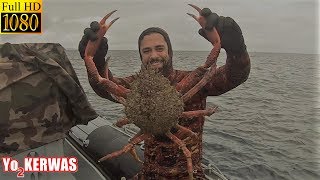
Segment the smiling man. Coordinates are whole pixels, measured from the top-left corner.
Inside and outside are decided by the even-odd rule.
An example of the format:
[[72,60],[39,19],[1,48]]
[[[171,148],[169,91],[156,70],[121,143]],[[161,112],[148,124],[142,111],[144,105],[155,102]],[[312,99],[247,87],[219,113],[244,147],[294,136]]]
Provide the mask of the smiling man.
[[155,69],[159,69],[161,71],[168,61],[168,48],[163,36],[162,35],[157,33],[152,33],[154,34],[146,35],[143,39],[143,40],[140,45],[140,52],[142,56],[141,58],[142,62],[145,66],[150,66]]
[[[206,108],[206,98],[209,96],[218,96],[236,87],[247,80],[250,70],[250,60],[246,48],[240,27],[232,18],[228,17],[218,16],[207,8],[200,10],[198,7],[199,17],[193,16],[202,27],[198,33],[214,45],[215,44],[210,37],[212,37],[215,27],[221,38],[221,46],[226,50],[227,56],[226,63],[217,69],[215,76],[190,99],[185,104],[184,110],[189,111],[202,110]],[[187,161],[185,156],[179,147],[166,137],[160,136],[155,136],[150,139],[145,140],[144,162],[142,170],[136,178],[143,179],[185,179],[189,177],[187,170]],[[152,27],[143,31],[138,40],[138,46],[143,68],[148,66],[161,72],[164,77],[168,78],[172,86],[177,85],[181,80],[189,75],[193,71],[183,71],[173,69],[172,62],[173,53],[171,43],[168,35],[163,29],[156,27]],[[117,101],[105,87],[111,86],[107,83],[113,83],[124,87],[130,90],[130,84],[137,76],[135,75],[123,78],[114,77],[110,71],[105,74],[104,63],[104,59],[108,49],[107,40],[104,38],[93,60],[100,76],[93,80],[92,70],[88,70],[88,77],[91,85],[98,95],[113,101]],[[179,118],[179,125],[183,126],[196,133],[198,138],[177,137],[184,141],[191,153],[193,168],[193,178],[198,179],[204,179],[205,177],[201,166],[202,152],[202,139],[204,120],[204,116],[189,119],[183,118]],[[84,52],[88,39],[85,34],[79,45],[79,52],[84,59]],[[204,66],[197,69],[198,76],[203,76],[207,70]],[[110,27],[114,21],[108,25]]]
[[165,31],[160,28],[155,27],[151,27],[142,32],[139,38],[138,43],[139,50],[140,56],[142,63],[142,65],[146,67],[148,66],[161,72],[164,76],[168,76],[173,69],[172,64],[172,54],[173,54],[170,40],[168,35]]
[[168,64],[169,60],[168,45],[164,37],[161,33],[158,33],[162,30],[155,28],[150,28],[145,31],[142,34],[139,39],[139,51],[141,56],[141,60],[144,66],[149,66],[153,69],[157,69],[164,74],[164,70],[167,69],[170,64]]

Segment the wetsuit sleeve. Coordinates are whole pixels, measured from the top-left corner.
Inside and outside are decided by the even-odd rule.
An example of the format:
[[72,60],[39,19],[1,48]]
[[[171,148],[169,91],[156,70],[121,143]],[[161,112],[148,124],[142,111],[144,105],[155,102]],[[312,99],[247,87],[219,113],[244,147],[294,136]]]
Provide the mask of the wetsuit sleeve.
[[232,53],[227,53],[227,57],[225,65],[218,68],[216,73],[212,80],[208,82],[208,83],[204,88],[204,90],[208,96],[216,96],[225,93],[241,84],[246,81],[249,75],[250,71],[250,59],[248,54],[246,50],[244,52],[238,55],[230,54]]

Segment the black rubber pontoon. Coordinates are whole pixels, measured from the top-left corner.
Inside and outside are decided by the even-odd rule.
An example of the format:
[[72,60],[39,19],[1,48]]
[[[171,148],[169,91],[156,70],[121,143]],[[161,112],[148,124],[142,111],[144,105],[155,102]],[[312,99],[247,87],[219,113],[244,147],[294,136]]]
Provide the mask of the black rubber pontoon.
[[[87,126],[81,125],[75,126],[69,131],[69,135],[68,140],[73,142],[75,148],[79,148],[86,157],[92,163],[101,171],[101,173],[112,179],[119,179],[124,178],[128,179],[132,177],[140,171],[141,167],[141,163],[138,162],[128,153],[112,159],[101,163],[97,163],[98,159],[105,155],[113,152],[120,149],[127,144],[130,139],[135,133],[135,132],[127,128],[118,128],[112,125],[108,120],[99,117],[94,120],[89,122]],[[218,168],[211,163],[208,159],[203,158],[203,162],[202,163],[206,176],[209,180],[226,180],[227,178],[222,174]],[[143,160],[143,142],[136,147],[137,153],[141,160]]]

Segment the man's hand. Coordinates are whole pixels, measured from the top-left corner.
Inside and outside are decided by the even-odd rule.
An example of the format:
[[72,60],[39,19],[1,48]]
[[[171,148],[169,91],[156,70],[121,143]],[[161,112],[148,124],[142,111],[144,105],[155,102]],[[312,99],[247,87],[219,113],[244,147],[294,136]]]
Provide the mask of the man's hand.
[[[79,43],[78,50],[82,58],[84,58],[85,50],[87,44],[89,40],[93,41],[97,40],[97,32],[100,28],[99,23],[96,21],[92,21],[90,25],[90,28],[86,28],[84,31],[84,36],[83,34],[82,38]],[[102,58],[104,58],[106,56],[108,49],[108,42],[107,38],[104,37],[101,43],[100,44],[99,49],[97,53],[98,54],[100,53]],[[102,51],[103,51],[103,53],[99,52]]]
[[[93,21],[90,25],[90,28],[86,28],[84,31],[84,34],[81,39],[78,46],[78,50],[82,59],[85,55],[85,50],[89,40],[93,41],[97,40],[97,32],[100,28],[99,24],[97,21]],[[104,36],[95,55],[93,59],[96,66],[101,76],[102,71],[103,72],[105,64],[105,56],[107,55],[108,47],[108,40]]]
[[238,54],[242,53],[246,50],[246,46],[244,42],[244,39],[242,35],[242,32],[239,26],[232,18],[228,17],[219,16],[215,13],[212,13],[210,9],[209,8],[205,8],[201,9],[198,7],[194,5],[188,4],[191,6],[196,9],[199,13],[198,17],[194,15],[188,13],[188,15],[192,16],[195,20],[196,19],[202,28],[198,31],[200,35],[209,40],[206,31],[210,31],[215,28],[220,36],[221,42],[221,46],[225,49],[227,53]]
[[104,77],[105,65],[106,65],[105,58],[106,55],[108,50],[108,40],[104,36],[107,31],[112,25],[113,23],[119,19],[119,17],[114,19],[108,23],[106,23],[106,21],[111,15],[117,11],[118,10],[114,10],[106,15],[99,23],[95,21],[90,24],[90,28],[86,28],[84,31],[84,35],[79,43],[78,50],[82,58],[85,59],[85,55],[88,59],[88,57],[92,57],[96,67],[98,69],[100,76]]

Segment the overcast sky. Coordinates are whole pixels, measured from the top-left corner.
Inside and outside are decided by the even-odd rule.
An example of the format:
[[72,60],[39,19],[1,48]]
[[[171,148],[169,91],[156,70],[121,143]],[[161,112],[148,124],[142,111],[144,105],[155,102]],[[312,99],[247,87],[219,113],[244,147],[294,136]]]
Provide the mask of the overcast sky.
[[192,18],[186,15],[187,12],[196,13],[196,11],[186,4],[191,3],[203,8],[208,7],[219,15],[233,17],[242,29],[249,52],[279,52],[316,54],[318,50],[318,33],[319,29],[318,6],[317,0],[203,0],[104,0],[43,0],[43,33],[40,35],[0,35],[0,43],[8,42],[12,43],[33,42],[54,42],[61,43],[65,48],[72,49],[76,49],[85,27],[89,26],[90,22],[94,20],[99,20],[107,13],[115,9],[119,10],[111,17],[121,17],[106,34],[109,40],[110,49],[115,50],[137,50],[137,39],[140,33],[145,29],[152,26],[156,26],[164,28],[170,36],[174,50],[200,50],[207,51],[211,49],[209,43],[197,34],[199,26]]

